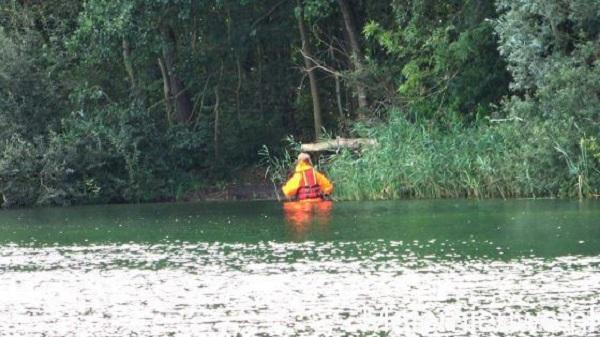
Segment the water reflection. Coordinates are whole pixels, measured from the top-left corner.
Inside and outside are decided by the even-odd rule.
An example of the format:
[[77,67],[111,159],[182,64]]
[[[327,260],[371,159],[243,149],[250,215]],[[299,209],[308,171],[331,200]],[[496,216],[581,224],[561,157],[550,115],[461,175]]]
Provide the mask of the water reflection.
[[[193,243],[135,244],[43,247],[0,246],[0,336],[309,336],[554,336],[600,336],[600,257],[566,256],[548,259],[526,257],[504,261],[477,258],[458,260],[421,256],[422,242],[381,241],[374,242],[327,242]],[[443,240],[429,243],[445,247],[451,242]]]
[[352,202],[296,203],[269,202],[137,205],[0,211],[0,336],[258,336],[361,336],[378,335],[401,336],[600,336],[600,203],[581,203],[565,201],[444,201]]
[[333,206],[333,201],[325,201],[305,202],[295,201],[293,202],[287,202],[283,203],[283,209],[285,221],[295,234],[302,235],[313,229],[311,225],[316,225],[317,228],[324,229],[328,227],[331,222],[331,214]]

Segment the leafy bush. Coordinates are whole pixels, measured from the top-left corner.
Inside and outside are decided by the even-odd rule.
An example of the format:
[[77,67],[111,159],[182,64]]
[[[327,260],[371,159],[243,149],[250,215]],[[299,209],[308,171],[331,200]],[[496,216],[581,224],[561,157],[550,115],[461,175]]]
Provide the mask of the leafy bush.
[[36,143],[25,140],[17,135],[15,135],[0,144],[0,193],[2,196],[2,205],[6,207],[29,205],[35,202],[41,188],[41,183],[39,175],[41,167],[41,162],[42,150],[38,139]]
[[7,139],[16,133],[29,140],[46,133],[48,128],[56,124],[56,113],[60,98],[58,92],[58,86],[51,77],[51,72],[44,71],[45,58],[41,56],[39,47],[42,43],[42,38],[37,34],[28,30],[9,34],[0,27],[0,137]]
[[159,132],[156,121],[145,110],[135,106],[125,108],[110,104],[87,113],[82,112],[63,121],[60,132],[51,131],[47,137],[38,137],[34,142],[23,139],[17,135],[0,144],[0,190],[3,194],[5,207],[28,205],[62,205],[132,201],[144,201],[170,199],[185,192],[181,190],[197,179],[194,175],[194,169],[202,165],[204,146],[204,137],[186,128],[173,128],[167,133]]
[[43,165],[40,174],[45,186],[37,201],[38,204],[54,204],[63,205],[83,203],[99,203],[112,202],[124,200],[123,194],[127,184],[125,166],[125,161],[111,142],[108,134],[96,124],[90,122],[77,124],[61,134],[51,133],[48,148],[43,158]]

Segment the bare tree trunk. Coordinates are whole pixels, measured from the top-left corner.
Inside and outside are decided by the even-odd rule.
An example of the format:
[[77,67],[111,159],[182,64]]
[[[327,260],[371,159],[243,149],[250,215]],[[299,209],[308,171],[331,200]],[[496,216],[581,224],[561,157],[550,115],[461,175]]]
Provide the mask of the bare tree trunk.
[[343,109],[341,94],[341,83],[339,74],[334,76],[335,81],[336,99],[337,106],[340,117],[343,121],[345,119],[345,115]]
[[211,76],[209,75],[207,78],[203,88],[202,92],[198,97],[194,105],[193,112],[195,119],[193,126],[193,130],[196,131],[199,124],[200,118],[204,109],[205,105],[204,104],[206,96],[207,89],[210,81]]
[[219,92],[223,77],[224,69],[224,64],[222,61],[221,65],[219,79],[216,86],[214,88],[215,99],[214,112],[215,116],[214,123],[214,148],[215,162],[219,163],[221,159],[220,142],[220,97]]
[[136,101],[136,103],[145,105],[145,96],[141,87],[137,82],[133,65],[132,54],[131,47],[127,38],[123,37],[122,40],[122,50],[123,62],[128,78],[130,85],[130,91],[132,96]]
[[341,127],[342,131],[345,131],[346,125],[346,118],[342,102],[341,91],[341,86],[340,75],[336,74],[337,75],[334,75],[335,82],[336,100],[337,104],[338,112],[340,116]]
[[124,66],[128,76],[132,93],[136,93],[136,84],[133,67],[131,57],[131,49],[128,41],[125,37],[122,40],[122,50]]
[[[351,58],[353,64],[356,72],[360,75],[364,72],[364,68],[363,61],[364,57],[361,49],[354,19],[352,9],[347,0],[338,0],[338,1],[342,14],[346,31],[348,36],[352,53]],[[358,98],[359,113],[364,113],[364,110],[367,109],[368,105],[366,90],[365,85],[358,79],[356,86],[356,91]]]
[[171,95],[170,82],[166,68],[161,58],[157,59],[161,72],[163,80],[163,88],[165,107],[167,115],[167,120],[170,126],[172,123],[172,114],[173,108],[171,100]]
[[219,103],[220,105],[219,88],[218,84],[214,89],[215,96],[214,115],[215,115],[214,120],[214,148],[215,162],[219,162],[220,158],[219,134],[219,128],[220,110]]
[[239,55],[237,55],[236,58],[236,62],[238,79],[237,83],[236,92],[236,105],[237,117],[239,123],[241,120],[241,98],[242,78],[242,74],[241,63]]
[[314,62],[312,60],[313,56],[310,47],[304,23],[303,7],[299,0],[298,5],[300,8],[300,14],[298,18],[298,22],[302,45],[302,52],[305,65],[305,70],[308,74],[313,105],[313,113],[315,136],[316,141],[321,138],[322,126],[322,119],[318,83],[316,78]]
[[171,27],[164,25],[161,28],[163,39],[163,55],[169,80],[171,98],[175,101],[176,109],[175,120],[179,123],[186,123],[190,122],[193,112],[193,106],[191,100],[182,80],[177,76],[176,61],[176,40],[175,35]]
[[257,45],[257,53],[258,81],[258,96],[259,110],[261,119],[259,120],[264,121],[265,119],[264,112],[264,108],[263,85],[263,70],[262,49],[259,41]]

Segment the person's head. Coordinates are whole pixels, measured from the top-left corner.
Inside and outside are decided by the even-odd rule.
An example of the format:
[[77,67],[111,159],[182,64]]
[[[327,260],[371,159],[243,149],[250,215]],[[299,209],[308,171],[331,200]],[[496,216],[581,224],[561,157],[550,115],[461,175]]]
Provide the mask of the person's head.
[[298,155],[298,160],[297,158],[298,163],[303,162],[310,164],[312,164],[310,157],[310,155],[306,153],[303,152]]

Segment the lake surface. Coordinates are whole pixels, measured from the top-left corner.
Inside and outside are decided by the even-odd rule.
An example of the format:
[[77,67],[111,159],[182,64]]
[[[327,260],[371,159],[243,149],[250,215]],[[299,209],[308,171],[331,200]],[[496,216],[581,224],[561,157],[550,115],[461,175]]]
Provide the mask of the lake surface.
[[480,201],[440,200],[436,201],[347,202],[315,206],[285,206],[272,202],[119,205],[0,211],[0,336],[387,336],[600,336],[600,202],[540,200]]

